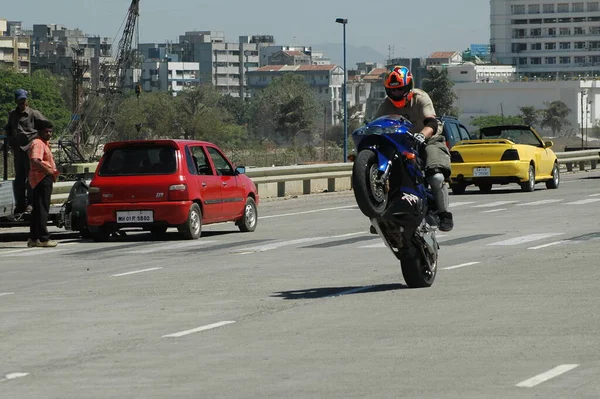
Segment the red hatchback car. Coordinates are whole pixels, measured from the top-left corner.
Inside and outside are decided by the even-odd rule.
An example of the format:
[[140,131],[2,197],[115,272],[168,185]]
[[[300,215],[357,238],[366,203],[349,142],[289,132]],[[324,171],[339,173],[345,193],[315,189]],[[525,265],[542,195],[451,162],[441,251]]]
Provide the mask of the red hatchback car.
[[255,231],[258,218],[257,208],[259,197],[255,184],[246,176],[244,167],[235,167],[216,145],[201,141],[168,139],[115,142],[107,144],[89,188],[87,214],[87,222],[90,235],[97,241],[107,240],[111,233],[123,228],[140,227],[157,235],[163,235],[169,227],[177,227],[186,239],[196,239],[200,237],[203,224],[234,221],[242,232]]

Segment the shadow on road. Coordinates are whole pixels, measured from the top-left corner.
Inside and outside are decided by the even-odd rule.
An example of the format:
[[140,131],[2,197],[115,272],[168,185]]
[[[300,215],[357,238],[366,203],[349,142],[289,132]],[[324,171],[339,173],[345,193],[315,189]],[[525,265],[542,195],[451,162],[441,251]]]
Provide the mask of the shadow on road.
[[[112,242],[162,242],[179,241],[183,240],[182,235],[175,231],[166,233],[160,236],[153,236],[150,232],[136,231],[128,231],[112,235],[109,241]],[[60,232],[51,231],[50,235],[52,240],[61,240],[61,242],[94,242],[90,239],[81,237],[79,232],[68,231]],[[0,233],[0,243],[25,242],[29,239],[29,232],[12,232]],[[214,237],[218,236],[238,233],[237,229],[229,231],[203,231],[201,237],[202,238]],[[0,248],[10,248],[4,246]]]
[[306,299],[313,299],[354,294],[361,294],[379,292],[391,291],[409,288],[405,285],[399,284],[381,284],[383,285],[365,286],[333,287],[313,288],[302,290],[284,291],[276,293],[270,297],[282,298],[287,300]]

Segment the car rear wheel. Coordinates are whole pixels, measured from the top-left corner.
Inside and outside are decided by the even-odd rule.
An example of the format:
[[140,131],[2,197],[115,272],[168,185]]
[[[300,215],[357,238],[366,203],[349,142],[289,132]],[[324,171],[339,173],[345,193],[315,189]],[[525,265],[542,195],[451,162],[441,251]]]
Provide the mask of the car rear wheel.
[[197,239],[201,236],[202,228],[202,213],[200,208],[198,204],[194,203],[190,208],[187,220],[184,224],[178,227],[178,231],[183,235],[185,239]]
[[558,164],[555,163],[552,172],[552,178],[553,179],[546,181],[546,187],[549,189],[556,189],[559,187],[560,181],[560,174]]
[[462,184],[451,184],[451,189],[454,195],[461,195],[465,193],[466,187],[466,185]]
[[530,164],[529,166],[528,179],[527,181],[520,184],[521,186],[522,191],[527,192],[533,192],[535,189],[535,170],[534,165]]
[[481,184],[480,183],[479,188],[482,193],[490,193],[492,190],[492,184]]
[[257,210],[255,199],[248,197],[245,205],[243,214],[241,219],[237,221],[237,225],[241,232],[251,232],[255,231],[257,224],[258,215]]

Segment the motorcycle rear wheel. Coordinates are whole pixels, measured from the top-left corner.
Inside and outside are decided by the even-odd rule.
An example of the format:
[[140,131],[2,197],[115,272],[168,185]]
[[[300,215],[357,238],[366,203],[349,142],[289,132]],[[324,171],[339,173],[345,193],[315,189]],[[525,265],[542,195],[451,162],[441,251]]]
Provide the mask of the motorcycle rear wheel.
[[353,189],[357,204],[362,213],[369,218],[376,218],[381,216],[386,208],[388,200],[388,189],[387,185],[376,181],[382,174],[378,169],[378,156],[373,150],[365,149],[360,151],[357,155],[353,165],[352,177]]

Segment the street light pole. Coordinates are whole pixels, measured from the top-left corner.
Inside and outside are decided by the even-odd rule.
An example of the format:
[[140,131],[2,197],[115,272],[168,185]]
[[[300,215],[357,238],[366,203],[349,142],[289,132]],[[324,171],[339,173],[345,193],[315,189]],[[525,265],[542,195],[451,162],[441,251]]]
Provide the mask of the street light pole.
[[580,100],[580,104],[581,110],[580,108],[581,118],[580,128],[581,138],[581,149],[585,148],[584,147],[584,97],[587,93],[587,90],[583,90],[579,93],[581,94]]
[[344,73],[343,92],[342,96],[344,111],[343,110],[344,124],[344,143],[343,162],[347,162],[347,144],[348,140],[347,109],[347,79],[346,56],[346,25],[349,21],[347,19],[337,18],[335,22],[343,25],[343,65]]

